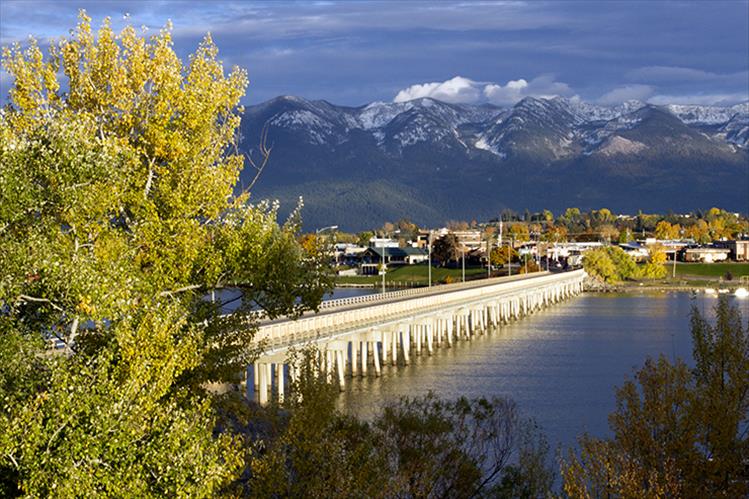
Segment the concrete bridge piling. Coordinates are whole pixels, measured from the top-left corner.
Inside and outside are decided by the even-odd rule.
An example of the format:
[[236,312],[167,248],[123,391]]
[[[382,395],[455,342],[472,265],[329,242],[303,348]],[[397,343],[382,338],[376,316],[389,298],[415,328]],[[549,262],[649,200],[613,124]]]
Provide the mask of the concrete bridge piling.
[[544,272],[509,278],[498,278],[419,289],[412,289],[362,297],[325,302],[318,313],[293,320],[282,319],[261,323],[254,340],[264,347],[263,352],[247,372],[245,390],[251,385],[254,398],[262,405],[269,403],[271,397],[283,402],[289,383],[299,377],[300,367],[288,361],[289,350],[315,346],[321,357],[318,365],[329,382],[335,382],[343,391],[347,377],[381,375],[384,366],[409,365],[412,355],[433,355],[436,348],[449,348],[459,341],[470,341],[474,336],[483,334],[491,327],[497,328],[583,292],[584,270],[556,274]]

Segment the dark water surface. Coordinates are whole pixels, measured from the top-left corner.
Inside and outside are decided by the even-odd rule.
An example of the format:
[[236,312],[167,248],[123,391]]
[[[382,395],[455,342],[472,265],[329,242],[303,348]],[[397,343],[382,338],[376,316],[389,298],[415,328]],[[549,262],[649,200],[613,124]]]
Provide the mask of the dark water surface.
[[368,295],[378,293],[380,292],[380,290],[372,287],[336,287],[333,292],[325,296],[324,300],[348,298],[351,297]]
[[[691,341],[689,327],[689,312],[693,302],[702,310],[711,312],[718,298],[701,294],[694,299],[690,293],[671,292],[655,294],[584,294],[468,342],[462,341],[452,348],[437,348],[433,356],[412,357],[411,366],[395,368],[391,366],[384,368],[382,377],[350,380],[339,402],[344,410],[368,418],[385,403],[402,397],[425,394],[430,390],[445,398],[506,396],[515,400],[524,414],[534,418],[541,425],[554,449],[558,444],[574,445],[576,436],[585,431],[598,436],[608,436],[607,415],[615,409],[614,389],[643,364],[647,356],[681,357],[691,363]],[[749,299],[739,300],[732,297],[731,301],[738,304],[746,324],[749,313]]]

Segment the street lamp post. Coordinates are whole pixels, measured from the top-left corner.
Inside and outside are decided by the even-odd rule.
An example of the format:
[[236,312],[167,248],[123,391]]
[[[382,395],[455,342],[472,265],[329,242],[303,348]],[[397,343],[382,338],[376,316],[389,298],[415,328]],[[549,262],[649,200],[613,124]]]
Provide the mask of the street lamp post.
[[508,270],[508,276],[511,276],[511,249],[509,241],[508,242],[507,260]]
[[431,287],[432,283],[431,260],[431,240],[432,232],[430,228],[428,235],[428,287]]
[[[316,238],[323,232],[328,231],[334,231],[338,229],[338,225],[331,225],[333,226],[328,226],[318,229],[315,230],[315,234]],[[336,268],[338,263],[337,258],[337,254],[336,257]],[[328,257],[330,256],[328,253]]]
[[329,230],[337,230],[339,226],[335,225],[331,225],[333,226],[328,226],[318,229],[316,229],[315,234],[318,235],[323,232]]

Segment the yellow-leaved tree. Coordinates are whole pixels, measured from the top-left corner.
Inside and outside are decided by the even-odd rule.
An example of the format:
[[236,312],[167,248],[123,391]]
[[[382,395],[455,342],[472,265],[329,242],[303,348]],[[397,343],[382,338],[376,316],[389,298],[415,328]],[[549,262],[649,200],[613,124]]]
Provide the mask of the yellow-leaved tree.
[[648,246],[649,257],[647,263],[642,267],[641,272],[642,277],[650,279],[661,279],[665,277],[667,273],[665,265],[667,260],[667,257],[664,246],[659,244],[655,244]]
[[[3,67],[13,78],[9,104],[0,115],[0,377],[0,485],[5,495],[56,496],[210,496],[237,478],[244,467],[245,448],[239,436],[216,430],[220,398],[203,389],[209,382],[236,382],[254,353],[252,311],[263,308],[271,317],[316,307],[330,283],[327,268],[298,244],[299,212],[279,226],[274,205],[249,203],[249,192],[235,193],[234,187],[244,163],[236,142],[247,75],[236,67],[227,74],[209,35],[185,62],[173,50],[170,26],[147,38],[129,26],[115,34],[107,19],[95,33],[84,12],[71,36],[51,46],[46,56],[35,42],[3,49]],[[242,291],[231,318],[222,316],[224,288]]]

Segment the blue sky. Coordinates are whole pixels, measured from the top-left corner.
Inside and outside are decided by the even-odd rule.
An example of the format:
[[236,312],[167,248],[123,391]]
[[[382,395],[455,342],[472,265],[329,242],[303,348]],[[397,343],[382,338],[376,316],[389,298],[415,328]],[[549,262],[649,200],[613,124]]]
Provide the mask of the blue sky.
[[[1,1],[0,6],[0,43],[24,42],[31,33],[42,41],[66,35],[75,24],[78,8],[85,8],[96,24],[109,15],[116,29],[128,22],[154,31],[172,19],[176,49],[182,56],[191,53],[205,32],[211,32],[226,64],[247,68],[251,82],[245,102],[252,104],[286,93],[340,104],[361,105],[374,100],[400,100],[427,95],[453,102],[489,102],[507,106],[525,96],[563,95],[610,105],[630,98],[659,103],[731,104],[749,99],[749,0],[688,2],[684,1],[491,1],[419,2],[398,1],[296,2],[205,1]],[[7,74],[1,74],[3,99],[10,82]]]

